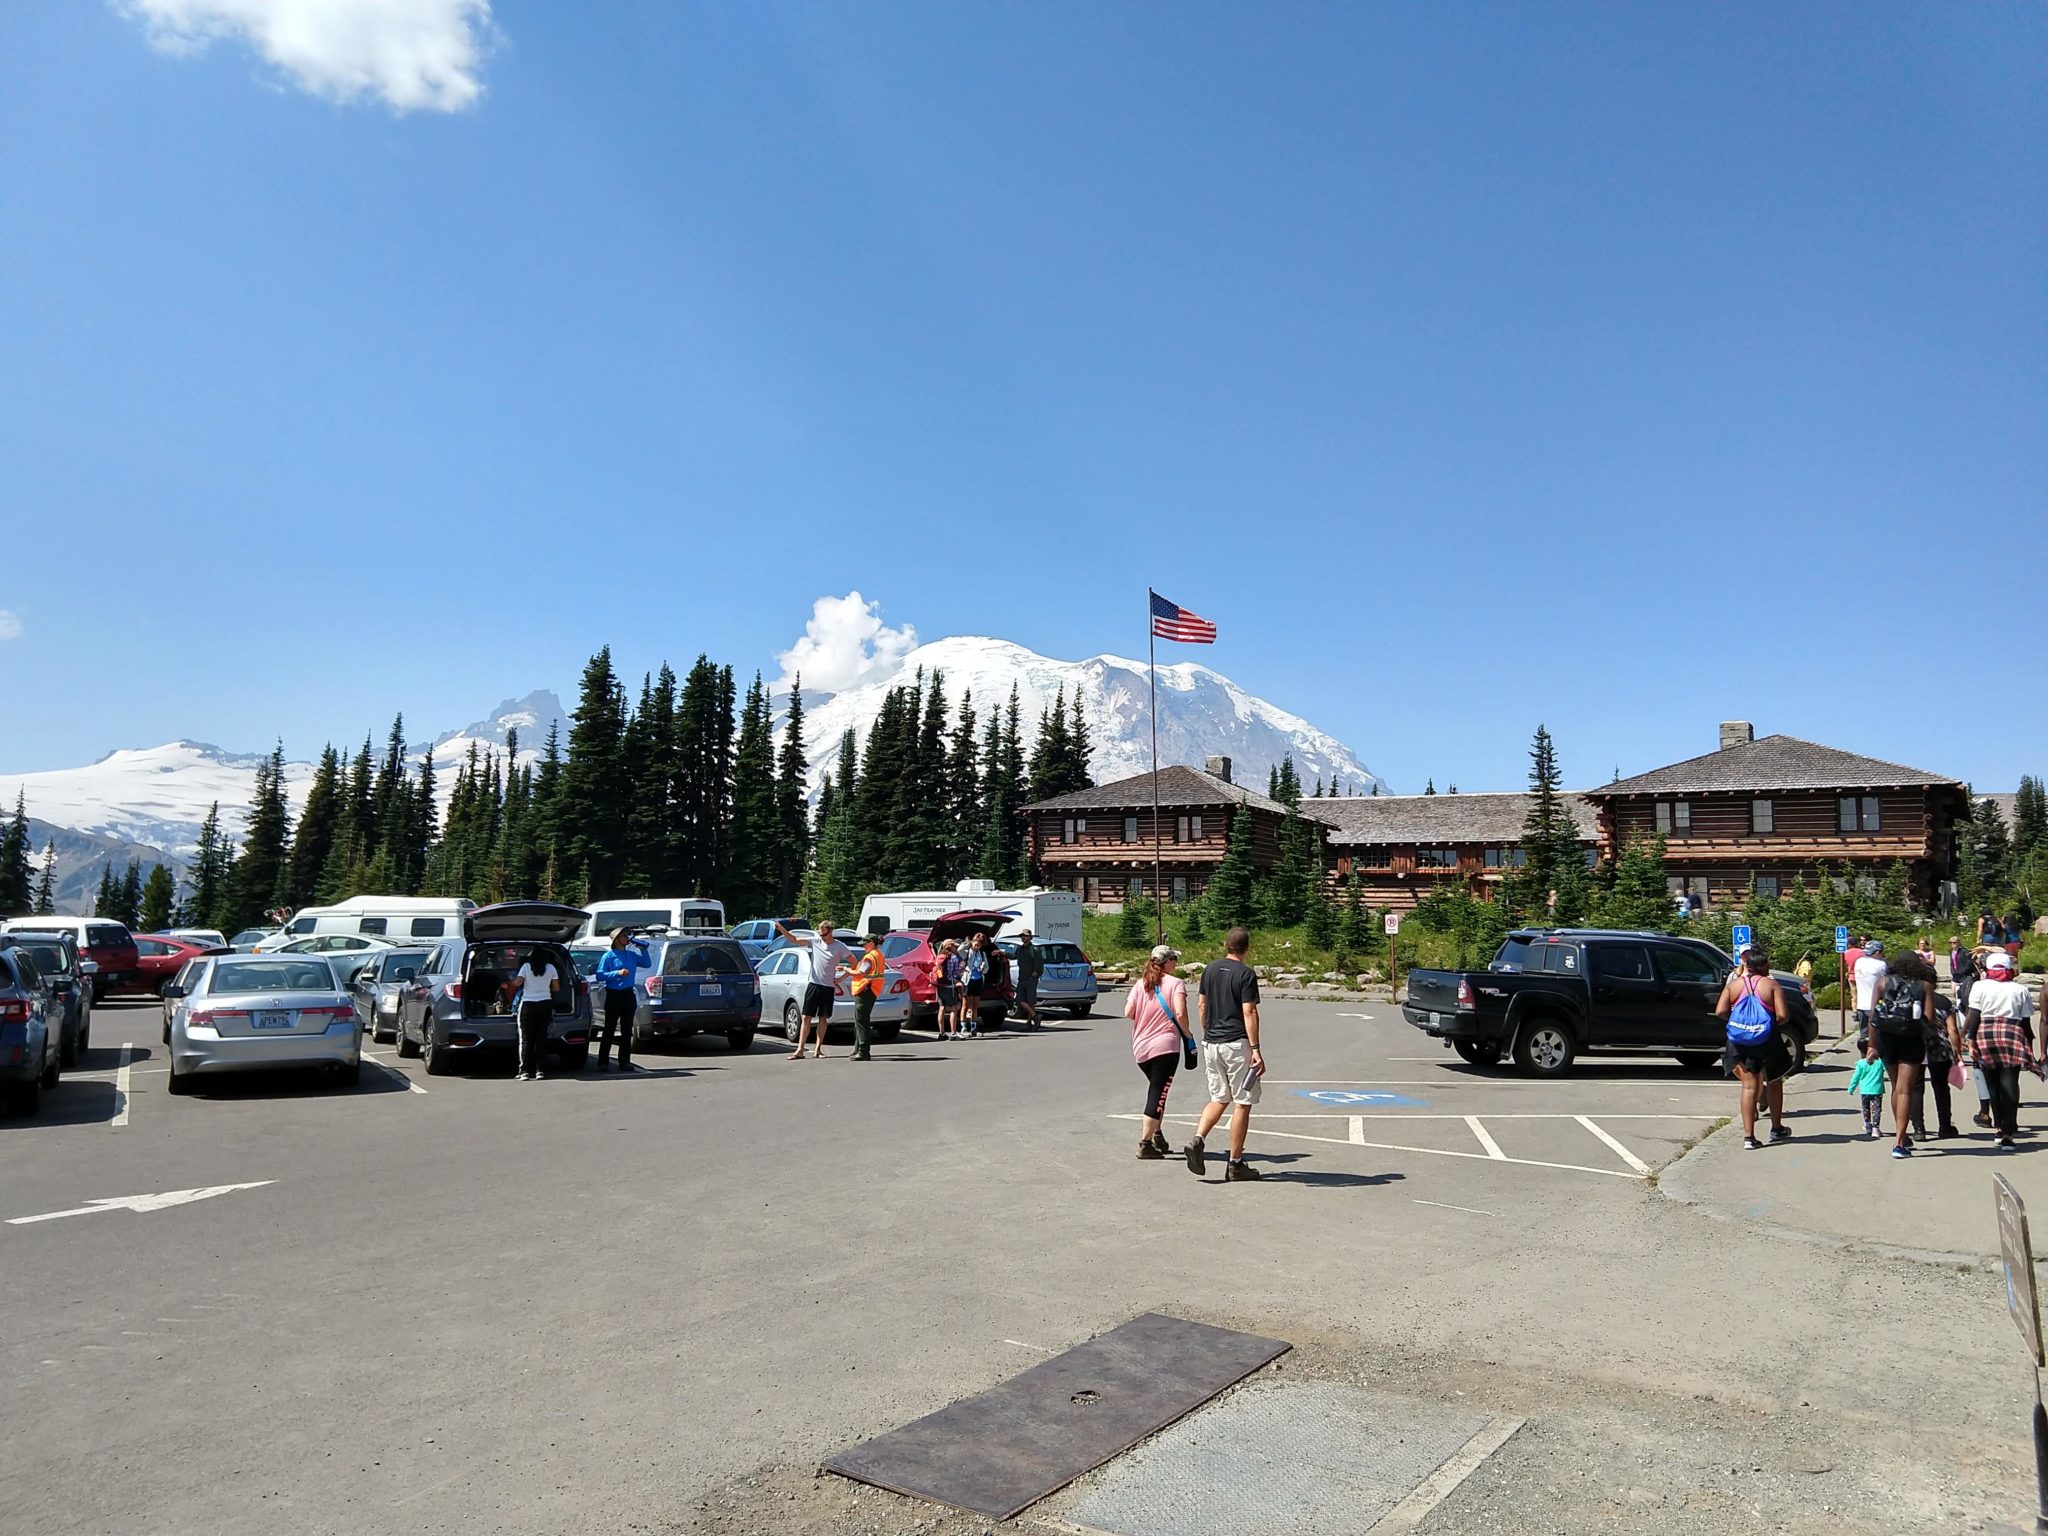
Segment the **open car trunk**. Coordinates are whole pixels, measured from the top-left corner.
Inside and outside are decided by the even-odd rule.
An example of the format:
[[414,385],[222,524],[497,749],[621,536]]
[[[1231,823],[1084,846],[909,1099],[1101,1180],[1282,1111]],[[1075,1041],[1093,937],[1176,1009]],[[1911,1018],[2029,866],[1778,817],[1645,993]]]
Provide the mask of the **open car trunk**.
[[520,968],[538,951],[543,960],[554,965],[561,984],[554,996],[554,1012],[557,1017],[575,1013],[579,980],[577,969],[566,947],[559,943],[517,942],[472,942],[465,957],[462,981],[463,1012],[466,1018],[516,1016],[517,1009],[516,992],[508,1002],[505,988],[515,982]]

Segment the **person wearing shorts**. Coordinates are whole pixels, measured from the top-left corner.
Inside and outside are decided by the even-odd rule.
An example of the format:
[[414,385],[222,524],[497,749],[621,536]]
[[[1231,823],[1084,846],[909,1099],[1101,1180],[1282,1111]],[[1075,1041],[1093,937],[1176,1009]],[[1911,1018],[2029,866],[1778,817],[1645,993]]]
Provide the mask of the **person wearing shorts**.
[[1751,1044],[1729,1039],[1724,1056],[1724,1068],[1738,1079],[1740,1086],[1738,1109],[1745,1149],[1756,1150],[1762,1145],[1755,1133],[1759,1107],[1767,1109],[1771,1123],[1770,1140],[1778,1143],[1793,1134],[1783,1121],[1784,1074],[1790,1064],[1779,1034],[1786,1022],[1787,1011],[1783,996],[1770,974],[1769,961],[1762,949],[1747,945],[1739,957],[1741,963],[1729,974],[1716,1005],[1716,1016],[1728,1021],[1741,999],[1753,996],[1771,1016],[1774,1025],[1768,1038]]
[[1924,1023],[1935,1015],[1934,970],[1915,953],[1907,952],[1891,964],[1876,997],[1871,1033],[1891,1082],[1896,1141],[1891,1155],[1899,1160],[1908,1157],[1914,1148],[1908,1128],[1919,1096],[1919,1081],[1926,1069],[1927,1053]]
[[973,1038],[983,1034],[980,1009],[989,971],[987,933],[978,930],[971,935],[963,960],[962,995],[960,1007],[961,1022],[966,1034]]
[[816,1033],[813,1059],[823,1059],[827,1032],[833,1015],[838,974],[850,967],[853,957],[851,949],[835,938],[833,925],[828,922],[818,923],[814,938],[806,939],[778,921],[775,926],[786,940],[803,951],[807,974],[796,1046],[789,1059],[801,1059],[811,1028],[815,1025]]
[[1251,939],[1248,930],[1237,926],[1226,935],[1224,958],[1205,968],[1201,976],[1198,1003],[1202,1032],[1201,1056],[1210,1097],[1198,1121],[1197,1133],[1184,1150],[1187,1166],[1198,1175],[1205,1173],[1205,1139],[1228,1109],[1231,1115],[1230,1148],[1223,1181],[1255,1181],[1261,1176],[1243,1160],[1251,1107],[1260,1101],[1260,1080],[1266,1069],[1260,1043],[1258,976],[1245,961]]
[[956,939],[943,940],[932,968],[932,975],[938,1009],[937,1020],[938,1039],[958,1034],[960,997],[959,978],[962,967]]

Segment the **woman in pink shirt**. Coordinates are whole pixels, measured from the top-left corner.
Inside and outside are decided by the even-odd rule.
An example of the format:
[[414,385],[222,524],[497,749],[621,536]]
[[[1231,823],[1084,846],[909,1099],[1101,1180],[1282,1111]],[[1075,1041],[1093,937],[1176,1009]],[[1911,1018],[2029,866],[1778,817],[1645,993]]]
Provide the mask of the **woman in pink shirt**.
[[1133,1023],[1133,1055],[1147,1081],[1142,1133],[1137,1155],[1142,1160],[1161,1160],[1172,1154],[1164,1137],[1162,1123],[1167,1097],[1189,1035],[1185,984],[1174,974],[1180,957],[1178,951],[1164,944],[1155,947],[1127,998],[1125,1014]]

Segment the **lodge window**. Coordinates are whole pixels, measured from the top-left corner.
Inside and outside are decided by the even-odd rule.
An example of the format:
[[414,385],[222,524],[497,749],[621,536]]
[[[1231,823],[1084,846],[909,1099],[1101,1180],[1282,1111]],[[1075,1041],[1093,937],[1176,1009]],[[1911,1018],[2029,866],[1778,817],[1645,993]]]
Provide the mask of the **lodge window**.
[[1674,832],[1685,833],[1691,831],[1691,809],[1688,801],[1660,802],[1654,804],[1654,826],[1656,832],[1666,834]]
[[1780,881],[1777,875],[1758,875],[1753,878],[1757,896],[1776,900],[1780,893]]
[[1489,847],[1484,852],[1484,864],[1487,869],[1510,868],[1520,868],[1526,866],[1526,851],[1518,847],[1507,848]]
[[1074,845],[1079,843],[1086,831],[1086,817],[1077,817],[1064,819],[1062,841],[1068,845]]
[[1846,832],[1864,831],[1873,832],[1882,830],[1878,798],[1874,796],[1841,796],[1839,800],[1839,830]]
[[1138,840],[1138,818],[1134,816],[1126,816],[1123,820],[1123,842],[1127,844],[1135,844]]
[[1774,802],[1769,799],[1753,799],[1751,806],[1752,834],[1768,834],[1774,832]]
[[1203,818],[1199,815],[1185,815],[1177,818],[1175,840],[1180,843],[1199,843],[1204,839]]
[[1456,868],[1458,861],[1457,849],[1453,848],[1422,848],[1417,850],[1416,861],[1417,868]]
[[1176,904],[1185,903],[1188,899],[1188,885],[1187,878],[1183,876],[1174,876],[1171,881],[1172,899]]

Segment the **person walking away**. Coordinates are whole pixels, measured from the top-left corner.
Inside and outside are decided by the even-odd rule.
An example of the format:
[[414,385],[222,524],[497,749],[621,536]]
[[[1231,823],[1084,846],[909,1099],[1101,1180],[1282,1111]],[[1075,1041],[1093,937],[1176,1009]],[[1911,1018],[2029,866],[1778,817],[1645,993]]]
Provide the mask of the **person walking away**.
[[983,1034],[980,1011],[981,1000],[985,990],[988,972],[987,934],[978,930],[970,936],[966,950],[962,958],[961,1019],[966,1035],[978,1038]]
[[[2013,959],[2002,949],[1992,949],[1984,955],[1982,977],[1973,985],[1967,1017],[1977,1060],[1988,1084],[1999,1149],[2014,1150],[2020,1093],[2019,1072],[2029,1069],[2042,1072],[2042,1057],[2036,1046],[2030,1022],[2034,1000],[2016,980]],[[2048,1003],[2048,988],[2044,988],[2044,1003]]]
[[1256,1181],[1261,1175],[1242,1160],[1252,1107],[1260,1101],[1260,1079],[1266,1071],[1260,1040],[1258,977],[1246,962],[1250,941],[1248,929],[1233,927],[1225,938],[1225,957],[1203,969],[1198,1001],[1202,1041],[1200,1055],[1205,1071],[1209,1100],[1201,1113],[1196,1134],[1184,1149],[1188,1168],[1199,1176],[1206,1172],[1205,1139],[1228,1109],[1231,1114],[1230,1142],[1223,1181]]
[[555,995],[560,987],[558,972],[543,950],[536,949],[530,953],[508,988],[517,996],[517,1064],[515,1080],[531,1080],[552,1075],[541,1071],[541,1064],[549,1027],[552,1021]]
[[835,937],[835,927],[829,922],[819,922],[812,939],[802,939],[778,919],[775,926],[784,938],[804,952],[807,978],[796,1047],[788,1059],[802,1059],[806,1042],[815,1024],[814,1059],[823,1059],[827,1032],[832,1018],[838,974],[853,960],[852,951]]
[[[1961,1133],[1954,1123],[1951,1090],[1961,1085],[1959,1061],[1962,1051],[1961,1033],[1955,1007],[1936,987],[1933,991],[1933,1007],[1921,1023],[1928,1056],[1913,1103],[1914,1136],[1919,1140],[1957,1138]],[[1931,1088],[1936,1112],[1936,1129],[1931,1139],[1926,1128],[1926,1098]],[[1927,967],[1930,978],[1938,976],[1930,963]]]
[[1141,1160],[1162,1160],[1172,1154],[1163,1134],[1163,1118],[1168,1095],[1184,1052],[1195,1043],[1187,1025],[1185,984],[1174,974],[1180,957],[1178,951],[1164,944],[1152,949],[1139,978],[1127,996],[1124,1014],[1133,1024],[1133,1056],[1147,1083],[1137,1157]]
[[1934,975],[1917,954],[1908,952],[1890,966],[1875,1001],[1872,1035],[1891,1080],[1893,1117],[1896,1136],[1892,1157],[1902,1160],[1910,1156],[1915,1147],[1908,1130],[1928,1057],[1924,1023],[1934,1012]]
[[957,1036],[959,1026],[960,975],[962,968],[956,940],[946,939],[940,946],[931,970],[938,1003],[938,1039]]
[[2001,923],[1988,907],[1981,911],[1977,924],[1976,943],[1979,948],[2002,947],[2003,936]]
[[[984,988],[986,996],[1000,1000],[1011,979],[1010,959],[1002,948],[990,938],[985,950],[987,968]],[[1007,1029],[1008,1005],[1004,1003],[998,1015],[998,1029]]]
[[597,1071],[608,1071],[615,1030],[618,1038],[619,1071],[630,1072],[634,1029],[638,1000],[636,973],[652,966],[647,940],[632,936],[626,928],[613,931],[610,948],[599,960],[595,973],[602,995],[604,1016],[599,1040]]
[[1874,1140],[1880,1136],[1882,1107],[1885,1084],[1883,1064],[1874,1045],[1866,1046],[1864,1054],[1853,1069],[1848,1091],[1859,1098],[1866,1138]]
[[1027,1030],[1035,1030],[1040,1027],[1037,1005],[1038,989],[1045,966],[1044,958],[1037,948],[1032,929],[1021,930],[1014,966],[1017,1010]]
[[1989,1089],[1982,1069],[1975,1060],[1974,1035],[1967,1025],[1971,989],[1979,974],[1978,958],[1959,932],[1952,944],[1949,959],[1951,978],[1956,994],[1956,1014],[1962,1042],[1962,1055],[1969,1063],[1971,1076],[1979,1101],[1979,1109],[1972,1122],[1987,1129],[1992,1126]]
[[1760,1098],[1768,1105],[1773,1143],[1789,1138],[1792,1133],[1783,1123],[1783,1078],[1770,1076],[1776,1030],[1786,1019],[1786,1004],[1769,971],[1768,958],[1758,945],[1745,948],[1741,966],[1726,979],[1715,1013],[1726,1021],[1725,1066],[1740,1082],[1739,1111],[1746,1150],[1761,1147],[1755,1133]]
[[858,1061],[871,1060],[871,1024],[873,1007],[882,985],[885,968],[878,935],[870,933],[864,937],[862,953],[851,968],[851,984],[855,1008],[855,1044],[851,1059]]
[[1854,992],[1854,1005],[1859,1031],[1859,1045],[1867,1041],[1878,996],[1888,973],[1882,941],[1866,938],[1863,955],[1855,963],[1851,973]]

